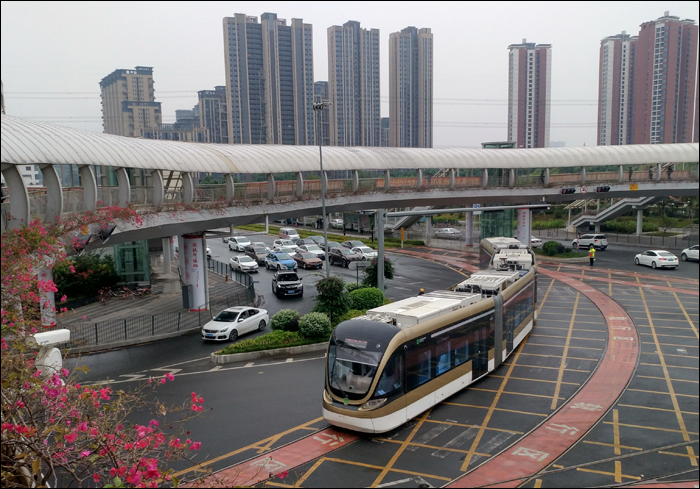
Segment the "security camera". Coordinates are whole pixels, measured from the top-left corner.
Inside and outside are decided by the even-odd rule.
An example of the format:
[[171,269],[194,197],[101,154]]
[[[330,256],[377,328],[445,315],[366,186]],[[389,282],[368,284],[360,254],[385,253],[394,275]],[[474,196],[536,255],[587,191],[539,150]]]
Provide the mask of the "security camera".
[[26,338],[27,344],[42,347],[48,347],[70,342],[70,330],[66,329],[57,329],[49,331],[37,333]]
[[42,375],[47,376],[58,372],[62,369],[63,363],[62,355],[60,351],[55,345],[70,342],[70,330],[66,329],[55,330],[37,333],[33,336],[29,336],[25,339],[29,345],[37,346],[41,347],[35,360],[35,365],[37,369],[42,371]]

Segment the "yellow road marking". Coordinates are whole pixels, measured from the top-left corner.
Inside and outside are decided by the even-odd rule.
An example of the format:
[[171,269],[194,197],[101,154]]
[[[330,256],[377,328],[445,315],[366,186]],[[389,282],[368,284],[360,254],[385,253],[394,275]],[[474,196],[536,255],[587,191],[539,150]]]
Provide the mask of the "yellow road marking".
[[693,331],[695,334],[696,339],[700,338],[699,337],[698,334],[698,330],[693,322],[690,318],[688,313],[687,312],[678,296],[674,291],[673,295],[677,301],[681,309]]
[[603,446],[610,447],[617,447],[632,450],[642,451],[642,448],[634,447],[623,445],[619,445],[601,442],[587,441],[585,439],[583,443]]
[[695,455],[691,447],[687,446],[689,447],[685,447],[688,449],[688,453],[686,454],[671,452],[664,451],[660,451],[657,453],[661,454],[681,457],[685,457],[689,458],[691,465],[696,466],[697,466],[697,462],[698,456]]
[[[668,432],[673,433],[684,433],[680,430],[677,430],[662,428],[647,426],[631,424],[621,423],[617,423],[621,426],[629,427],[634,428],[651,430],[656,431]],[[685,431],[685,435],[686,434],[698,435],[698,433]],[[614,422],[606,421],[602,424],[612,424]]]
[[[667,365],[668,368],[674,368],[685,369],[698,370],[698,367],[679,366],[675,365]],[[640,365],[648,366],[661,367],[663,366],[660,364],[640,363]]]
[[[679,382],[698,383],[698,381],[697,380],[693,380],[675,379],[672,378],[671,381]],[[646,376],[641,376],[641,375],[637,377],[640,378],[645,378],[661,380],[666,380],[662,377]]]
[[[659,408],[646,406],[642,406],[626,404],[618,404],[618,407],[624,407],[641,409],[654,410],[666,412],[675,412],[674,410],[670,409]],[[682,414],[693,415],[697,416],[698,412],[691,412],[681,411]]]
[[[561,358],[561,355],[548,355],[542,354],[526,353],[522,353],[522,355],[533,356],[545,357],[552,358]],[[568,359],[581,360],[583,360],[597,362],[600,360],[598,359],[585,358],[577,357],[573,357],[569,356]]]
[[[521,378],[519,377],[511,377],[511,380],[516,380],[531,381],[535,382],[552,383],[557,383],[557,381],[540,379]],[[561,382],[561,384],[574,385],[580,385],[580,383],[566,382]],[[491,375],[491,377],[502,378],[503,378],[503,376]]]
[[678,394],[672,391],[671,392],[655,391],[650,390],[634,389],[628,389],[628,391],[639,392],[658,394],[676,396],[698,398],[698,396],[696,395],[684,394]]
[[[553,399],[553,396],[545,395],[534,394],[509,391],[500,391],[500,394],[504,394],[517,395],[535,397],[542,398]],[[497,397],[498,396],[500,389],[498,390],[479,388],[471,388],[471,390],[475,390],[477,391],[497,393]],[[564,400],[565,398],[559,396],[558,400]]]
[[[411,442],[409,446],[429,449],[434,450],[443,450],[452,452],[465,454],[469,452],[466,450],[455,448],[449,448],[441,446],[437,446]],[[400,444],[405,443],[399,440],[385,439],[379,439],[386,443]],[[474,454],[484,457],[491,457],[492,455],[486,453],[476,452]],[[522,434],[522,432],[518,433],[510,431],[507,432],[511,433]]]
[[[428,419],[425,423],[440,424],[446,424],[451,426],[462,427],[472,427],[477,425],[451,422],[438,420],[432,420]],[[490,427],[485,427],[485,429],[493,431],[511,433],[519,434],[523,434],[523,432],[513,430],[509,429],[505,429]],[[386,440],[391,442],[393,440]]]
[[[565,353],[569,348],[574,349],[582,349],[587,350],[602,351],[604,348],[583,347],[575,346],[569,346],[570,338],[567,337],[566,345],[537,344],[539,343],[528,343],[529,346],[541,346],[548,347],[565,348]],[[562,356],[565,357],[565,354]]]
[[613,409],[613,430],[614,452],[615,455],[621,455],[620,445],[619,422],[619,413],[617,409]]
[[[552,369],[559,370],[559,367],[540,366],[538,365],[519,364],[515,367],[529,368],[548,369]],[[587,370],[573,369],[565,369],[566,371],[571,372],[585,373],[589,373],[591,372]],[[509,361],[508,363],[504,363],[503,365],[510,365]]]
[[[605,341],[608,339],[604,338],[593,338],[577,337],[573,337],[572,335],[571,339],[576,340],[598,341]],[[553,335],[533,334],[529,335],[532,336],[542,337],[559,338],[565,338],[562,336]]]
[[[495,408],[496,411],[505,412],[528,415],[547,417],[549,416],[549,414],[545,414],[529,412],[499,408]],[[481,409],[488,409],[488,407],[484,406],[466,404],[450,402],[442,402],[441,404],[447,405],[451,405],[461,407],[465,407]]]
[[[617,482],[617,475],[619,474],[589,469],[580,468],[575,469],[578,471],[610,476],[615,477]],[[622,477],[635,480],[641,480],[641,477],[626,475],[619,473],[620,481]]]
[[533,487],[537,489],[541,488],[542,483],[542,479],[536,479]]
[[622,482],[622,474],[621,461],[615,461],[614,465],[615,467],[615,482]]
[[576,312],[581,294],[577,292],[569,327],[562,356],[556,384],[555,390],[550,408],[553,410],[556,409],[558,398],[560,392],[562,379],[564,374],[564,369],[567,362],[567,356],[576,316]]
[[[326,457],[324,457],[324,460],[343,464],[357,466],[375,469],[381,469],[384,467],[369,464],[341,459]],[[391,472],[401,473],[411,475],[423,477],[427,477],[447,481],[451,481],[451,478],[447,477],[424,473],[400,469],[391,469]]]

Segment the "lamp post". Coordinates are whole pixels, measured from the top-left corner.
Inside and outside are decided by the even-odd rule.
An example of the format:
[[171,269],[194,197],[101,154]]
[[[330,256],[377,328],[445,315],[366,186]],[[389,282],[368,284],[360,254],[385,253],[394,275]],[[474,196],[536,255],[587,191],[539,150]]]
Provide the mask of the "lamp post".
[[326,272],[326,277],[330,278],[330,272],[328,252],[329,252],[327,234],[327,219],[325,205],[326,181],[323,169],[322,160],[322,132],[320,116],[322,110],[331,105],[330,102],[322,101],[321,102],[313,103],[313,110],[317,115],[316,120],[316,124],[318,128],[317,134],[319,145],[320,166],[321,186],[322,221],[323,228],[324,244],[325,250],[324,257]]

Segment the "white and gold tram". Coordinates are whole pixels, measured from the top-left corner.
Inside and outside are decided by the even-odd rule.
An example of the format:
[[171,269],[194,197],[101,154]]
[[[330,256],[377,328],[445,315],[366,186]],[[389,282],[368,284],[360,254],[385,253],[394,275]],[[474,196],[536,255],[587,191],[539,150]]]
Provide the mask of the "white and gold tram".
[[325,387],[323,395],[323,417],[332,425],[368,433],[382,433],[398,427],[497,368],[522,341],[534,326],[536,317],[536,264],[534,254],[524,245],[512,238],[490,238],[481,241],[482,254],[489,255],[488,268],[475,273],[452,291],[437,291],[399,301],[367,311],[367,315],[338,324],[330,338],[327,355]]

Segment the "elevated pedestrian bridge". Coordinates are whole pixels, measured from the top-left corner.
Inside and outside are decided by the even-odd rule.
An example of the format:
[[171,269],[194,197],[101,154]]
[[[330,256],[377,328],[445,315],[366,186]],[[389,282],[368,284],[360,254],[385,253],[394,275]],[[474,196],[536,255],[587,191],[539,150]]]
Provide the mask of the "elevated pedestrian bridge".
[[[325,147],[322,151],[324,174],[319,173],[319,148],[310,146],[201,144],[139,139],[89,132],[2,115],[2,173],[9,193],[2,203],[2,230],[21,226],[35,217],[52,223],[63,216],[111,206],[134,206],[152,209],[139,228],[120,222],[109,244],[201,232],[208,229],[273,219],[321,214],[321,186],[326,188],[326,212],[383,208],[482,204],[572,201],[581,198],[583,190],[593,194],[599,184],[611,187],[601,198],[698,195],[698,144],[645,145],[526,149],[450,149]],[[45,186],[40,189],[26,188],[21,174],[29,165],[39,165]],[[194,183],[202,172],[224,176],[225,185],[203,186]],[[65,172],[79,174],[77,185],[63,186]],[[405,169],[416,171],[413,178],[392,178],[392,172]],[[677,168],[670,181],[661,170],[671,162]],[[344,171],[351,177],[344,179],[328,179],[328,172]],[[441,169],[440,176],[426,178],[426,169]],[[242,183],[235,181],[234,175],[263,181]],[[280,181],[280,174],[294,174],[293,180]],[[614,167],[614,171],[592,171],[603,166]],[[562,188],[575,188],[574,194],[562,194]]]

